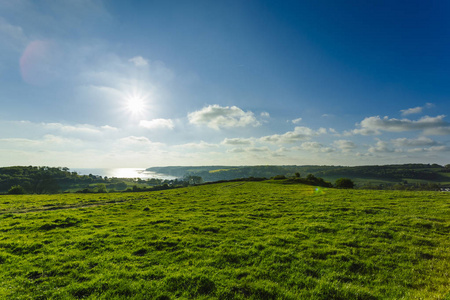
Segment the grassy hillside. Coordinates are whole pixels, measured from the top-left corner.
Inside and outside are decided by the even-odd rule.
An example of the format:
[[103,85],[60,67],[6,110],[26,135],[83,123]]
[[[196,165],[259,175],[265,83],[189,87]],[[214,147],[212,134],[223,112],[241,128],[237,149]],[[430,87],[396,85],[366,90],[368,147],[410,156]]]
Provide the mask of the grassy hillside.
[[375,191],[322,189],[309,186],[266,181],[224,183],[145,193],[76,194],[0,196],[0,299],[193,299],[450,299],[450,194],[433,192]]
[[229,180],[237,178],[260,177],[270,178],[277,175],[294,176],[295,173],[300,173],[302,177],[312,174],[325,180],[334,183],[336,179],[343,177],[349,178],[353,180],[358,188],[397,189],[436,190],[436,185],[438,185],[450,187],[450,165],[443,166],[435,164],[398,164],[396,165],[390,165],[356,166],[352,167],[342,166],[274,166],[270,165],[266,166],[227,166],[177,167],[158,167],[148,168],[147,170],[179,177],[190,175],[201,176],[205,182],[224,180]]

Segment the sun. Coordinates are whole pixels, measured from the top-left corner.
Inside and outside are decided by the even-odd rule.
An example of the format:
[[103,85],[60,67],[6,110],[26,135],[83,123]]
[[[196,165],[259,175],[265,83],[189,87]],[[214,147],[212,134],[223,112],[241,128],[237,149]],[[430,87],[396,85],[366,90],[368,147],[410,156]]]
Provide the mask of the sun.
[[125,109],[130,115],[135,116],[141,116],[145,114],[147,110],[147,97],[137,94],[131,94],[133,95],[129,95],[124,99],[125,101],[124,105]]
[[136,97],[131,97],[127,100],[126,104],[127,110],[133,114],[138,114],[142,112],[144,110],[145,106],[145,102],[142,98]]

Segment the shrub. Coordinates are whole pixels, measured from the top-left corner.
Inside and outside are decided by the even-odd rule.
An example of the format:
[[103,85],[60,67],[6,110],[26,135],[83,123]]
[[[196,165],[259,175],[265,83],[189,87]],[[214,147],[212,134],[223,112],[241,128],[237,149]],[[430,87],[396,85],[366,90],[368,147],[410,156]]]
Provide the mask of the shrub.
[[335,185],[336,188],[347,189],[352,189],[354,186],[354,184],[352,180],[347,178],[340,178],[336,180]]
[[22,186],[18,185],[14,185],[16,186],[12,186],[8,191],[8,194],[17,194],[15,195],[21,194],[25,194],[25,190]]

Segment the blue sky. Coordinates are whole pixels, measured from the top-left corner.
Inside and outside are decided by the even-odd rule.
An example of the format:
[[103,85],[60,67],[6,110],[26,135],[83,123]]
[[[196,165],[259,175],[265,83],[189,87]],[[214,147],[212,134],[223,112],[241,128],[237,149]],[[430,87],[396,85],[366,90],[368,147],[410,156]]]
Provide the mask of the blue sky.
[[448,164],[450,151],[450,55],[450,3],[446,1],[130,1],[63,0],[59,1],[0,0],[0,166],[21,165],[40,165],[76,167],[144,167],[170,165],[246,165],[291,164],[362,165],[404,163],[429,163]]

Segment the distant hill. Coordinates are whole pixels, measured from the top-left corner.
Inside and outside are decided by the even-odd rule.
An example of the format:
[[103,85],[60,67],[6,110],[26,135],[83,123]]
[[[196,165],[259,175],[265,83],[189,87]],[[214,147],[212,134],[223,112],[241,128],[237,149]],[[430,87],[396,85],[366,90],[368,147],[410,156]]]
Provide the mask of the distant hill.
[[132,187],[136,190],[138,186],[150,188],[151,187],[163,185],[167,181],[160,179],[149,179],[144,181],[140,179],[126,178],[109,178],[100,176],[96,174],[83,175],[79,175],[75,172],[70,172],[68,168],[40,166],[15,166],[11,167],[0,167],[0,194],[8,192],[14,186],[20,186],[26,194],[49,194],[72,191],[82,191],[87,192],[113,190],[121,191]]
[[407,186],[433,184],[437,184],[445,186],[450,186],[450,165],[443,166],[436,164],[400,164],[398,165],[380,165],[358,166],[351,167],[345,166],[316,166],[312,165],[300,166],[293,165],[281,166],[184,166],[156,167],[149,168],[146,170],[178,177],[199,176],[206,182],[225,180],[229,180],[237,178],[262,177],[269,178],[277,175],[294,176],[297,172],[303,177],[312,174],[317,177],[321,177],[328,181],[334,182],[337,178],[346,177],[352,179],[358,187],[370,187],[383,188],[388,186],[401,185]]
[[197,178],[197,182],[212,182],[245,178],[270,178],[280,175],[290,178],[305,179],[311,174],[333,184],[338,178],[349,178],[354,182],[356,188],[375,189],[398,189],[435,190],[441,187],[450,188],[450,165],[443,166],[435,164],[403,164],[401,165],[364,166],[349,167],[341,166],[297,166],[293,165],[257,166],[187,166],[153,167],[146,170],[186,179],[185,181],[176,180],[164,182],[156,179],[138,180],[122,178],[105,178],[96,174],[84,175],[79,175],[75,172],[70,172],[68,168],[25,166],[6,167],[0,168],[0,193],[5,193],[14,186],[20,185],[26,192],[31,194],[56,193],[64,191],[93,190],[125,190],[136,185],[148,188],[168,184],[175,186],[192,183],[193,178]]

